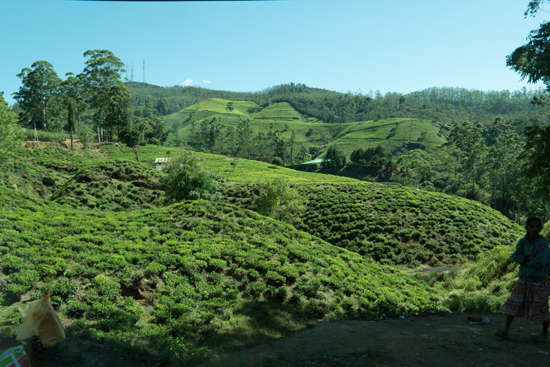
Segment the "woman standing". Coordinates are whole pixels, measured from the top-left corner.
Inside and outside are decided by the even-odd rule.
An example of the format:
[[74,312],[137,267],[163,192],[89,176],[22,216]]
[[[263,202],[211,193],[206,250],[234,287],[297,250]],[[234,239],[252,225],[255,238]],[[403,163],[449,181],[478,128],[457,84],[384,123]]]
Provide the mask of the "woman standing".
[[548,300],[550,285],[548,281],[548,271],[550,267],[550,249],[548,240],[540,234],[542,223],[539,218],[532,217],[527,219],[526,225],[527,235],[520,240],[512,257],[514,261],[520,264],[519,271],[519,279],[509,298],[499,310],[507,315],[505,329],[494,333],[499,337],[508,338],[510,327],[516,316],[524,317],[530,321],[542,321],[542,334],[531,339],[536,342],[545,342],[548,338],[548,331],[550,323],[550,314]]

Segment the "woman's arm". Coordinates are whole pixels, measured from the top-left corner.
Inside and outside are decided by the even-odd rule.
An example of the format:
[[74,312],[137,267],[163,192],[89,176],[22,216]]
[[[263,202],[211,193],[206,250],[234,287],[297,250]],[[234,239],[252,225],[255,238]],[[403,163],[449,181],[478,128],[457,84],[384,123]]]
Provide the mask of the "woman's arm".
[[550,248],[547,243],[542,243],[544,244],[540,245],[538,249],[535,257],[532,256],[528,258],[529,260],[527,264],[526,265],[530,267],[537,268],[541,268],[547,265],[550,259]]
[[522,238],[518,243],[515,251],[512,255],[512,259],[517,263],[521,264],[525,264],[529,261],[527,257],[525,256],[524,255],[524,238]]

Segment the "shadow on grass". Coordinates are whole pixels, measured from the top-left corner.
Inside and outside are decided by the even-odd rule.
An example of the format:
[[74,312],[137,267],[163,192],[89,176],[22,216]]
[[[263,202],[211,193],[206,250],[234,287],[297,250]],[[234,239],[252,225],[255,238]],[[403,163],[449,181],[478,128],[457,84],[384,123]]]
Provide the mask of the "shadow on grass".
[[[233,354],[244,349],[264,344],[270,341],[304,329],[317,321],[313,316],[302,311],[298,304],[284,304],[274,301],[257,302],[247,301],[234,308],[231,318],[225,321],[216,319],[199,327],[189,324],[186,332],[181,332],[178,327],[185,328],[186,324],[158,325],[150,324],[143,328],[137,326],[127,329],[112,331],[101,331],[101,323],[97,321],[81,319],[65,326],[66,340],[53,347],[38,351],[32,348],[31,342],[25,347],[34,367],[48,367],[69,365],[82,367],[123,366],[131,367],[144,366],[154,367],[159,366],[194,366],[206,363],[229,361]],[[15,339],[16,326],[3,324],[2,331],[2,339],[13,341],[6,349],[19,344]]]
[[255,346],[269,340],[279,338],[304,329],[317,321],[311,314],[301,311],[297,305],[289,305],[271,301],[264,302],[248,302],[244,303],[233,311],[233,317],[220,328],[205,338],[205,346],[225,352],[229,352],[248,347]]

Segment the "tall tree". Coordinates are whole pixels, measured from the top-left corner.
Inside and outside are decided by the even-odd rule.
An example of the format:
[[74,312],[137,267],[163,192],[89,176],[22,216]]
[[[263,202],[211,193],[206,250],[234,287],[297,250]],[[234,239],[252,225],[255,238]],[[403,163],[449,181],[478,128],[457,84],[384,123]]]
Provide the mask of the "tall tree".
[[249,159],[252,148],[251,143],[253,132],[250,124],[250,120],[244,119],[240,121],[236,131],[237,137],[237,142],[238,156],[244,158]]
[[75,128],[76,122],[75,114],[74,111],[73,102],[69,99],[67,99],[66,102],[68,111],[67,116],[67,122],[65,126],[65,129],[70,132],[71,145],[71,149],[73,149],[73,136]]
[[80,141],[83,145],[85,150],[85,165],[87,165],[87,157],[90,144],[93,142],[94,136],[94,132],[92,127],[88,125],[81,125],[78,131],[78,136]]
[[[89,102],[90,106],[93,110],[93,117],[98,133],[98,141],[104,141],[104,129],[110,128],[111,138],[113,125],[109,125],[107,121],[108,109],[112,109],[113,99],[120,101],[117,97],[124,96],[131,98],[130,94],[122,92],[126,87],[121,80],[120,74],[125,71],[123,62],[110,51],[106,50],[89,50],[84,53],[84,57],[88,58],[85,63],[85,67],[82,74],[85,76],[86,87],[89,94]],[[125,107],[118,109],[125,114]],[[114,118],[111,113],[108,118]],[[126,105],[126,100],[121,104]]]
[[484,157],[486,150],[485,140],[483,136],[485,129],[480,123],[474,124],[466,120],[452,129],[447,141],[443,146],[452,146],[457,149],[458,159],[461,162],[463,174],[472,182],[471,196],[475,197],[475,184],[478,177],[482,172],[482,165],[484,161]]
[[293,165],[294,163],[294,147],[296,136],[295,132],[293,129],[292,132],[291,137],[289,142],[290,148],[290,164]]
[[117,136],[131,124],[133,114],[131,102],[132,98],[127,88],[122,84],[112,84],[109,90],[107,104],[105,107],[105,126],[109,129],[111,141],[113,137],[115,131]]
[[[531,31],[528,37],[528,43],[517,48],[512,54],[508,55],[506,61],[508,66],[521,75],[522,79],[527,78],[528,82],[533,83],[541,81],[545,84],[548,90],[550,90],[550,66],[548,61],[550,58],[550,22],[543,22],[538,30]],[[547,123],[542,126],[535,125],[528,128],[526,135],[525,154],[529,161],[527,169],[527,177],[537,183],[541,192],[546,198],[550,197],[550,161],[548,158],[550,155],[550,127]],[[535,15],[540,8],[540,6],[546,0],[536,0],[530,2],[524,16]],[[540,104],[544,105],[549,104],[545,98],[540,99],[535,96],[533,99],[533,104]]]
[[140,132],[135,128],[131,126],[126,126],[120,133],[119,137],[121,142],[125,144],[135,152],[137,162],[141,162],[140,161],[137,148],[139,146],[140,138]]
[[61,80],[49,62],[42,60],[33,63],[30,68],[25,68],[17,75],[22,81],[22,85],[18,92],[14,93],[15,100],[17,100],[22,111],[20,118],[21,123],[29,128],[46,129],[48,125],[50,105],[52,101],[57,95]]
[[277,157],[281,159],[284,165],[286,163],[287,147],[287,143],[277,130],[275,132],[272,139],[273,140],[274,148],[274,154],[273,152],[274,157]]
[[[80,74],[76,76],[71,72],[64,74],[67,78],[61,83],[60,88],[60,96],[66,100],[69,99],[71,102],[75,115],[77,127],[80,127],[81,117],[87,108],[88,107],[85,101],[86,97],[84,88],[85,84],[84,75]],[[68,107],[67,103],[64,104],[69,108]]]

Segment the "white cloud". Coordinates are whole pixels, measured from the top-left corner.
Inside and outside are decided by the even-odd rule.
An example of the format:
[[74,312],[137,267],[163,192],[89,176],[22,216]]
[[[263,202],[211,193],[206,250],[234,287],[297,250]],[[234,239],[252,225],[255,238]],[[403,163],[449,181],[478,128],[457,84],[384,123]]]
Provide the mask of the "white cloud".
[[209,80],[202,80],[202,82],[206,84],[209,84],[213,81]]
[[193,84],[193,80],[191,79],[186,79],[182,84],[182,85],[189,86]]

